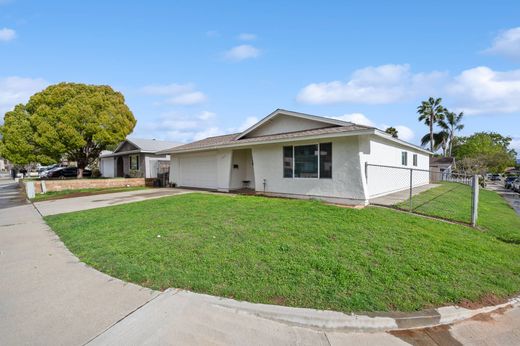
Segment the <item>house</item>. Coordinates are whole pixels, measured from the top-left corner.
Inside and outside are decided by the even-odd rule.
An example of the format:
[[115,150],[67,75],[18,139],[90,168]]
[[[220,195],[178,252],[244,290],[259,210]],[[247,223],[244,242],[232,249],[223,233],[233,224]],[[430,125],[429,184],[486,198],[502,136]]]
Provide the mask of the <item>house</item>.
[[150,139],[127,139],[119,144],[113,152],[105,152],[100,155],[99,165],[102,177],[135,177],[156,178],[162,165],[169,167],[170,156],[166,154],[156,154],[162,150],[175,147],[180,145],[179,143]]
[[[419,147],[393,137],[385,132],[369,126],[285,110],[278,109],[241,133],[212,137],[159,152],[172,155],[169,182],[177,186],[227,191],[247,188],[266,195],[321,199],[332,202],[354,205],[366,205],[370,198],[409,188],[410,168],[428,170],[430,152]],[[429,174],[416,174],[413,184],[417,186],[429,183]]]
[[431,181],[437,181],[446,180],[447,176],[452,173],[455,168],[455,158],[451,157],[431,157],[430,161]]

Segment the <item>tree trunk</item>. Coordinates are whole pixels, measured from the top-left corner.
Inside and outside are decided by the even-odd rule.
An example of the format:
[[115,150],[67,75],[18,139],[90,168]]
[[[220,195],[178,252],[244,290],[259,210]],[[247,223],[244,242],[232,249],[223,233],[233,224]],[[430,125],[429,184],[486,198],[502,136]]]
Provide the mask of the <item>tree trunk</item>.
[[432,116],[430,118],[429,128],[430,130],[430,149],[432,153],[433,151],[434,144],[433,127],[433,113]]

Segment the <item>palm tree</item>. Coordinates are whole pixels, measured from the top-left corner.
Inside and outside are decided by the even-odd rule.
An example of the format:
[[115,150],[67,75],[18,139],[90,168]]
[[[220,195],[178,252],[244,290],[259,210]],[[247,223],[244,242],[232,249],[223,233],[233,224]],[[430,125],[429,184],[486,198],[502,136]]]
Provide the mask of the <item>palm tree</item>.
[[391,137],[398,138],[398,132],[396,128],[392,127],[388,127],[385,131],[387,133],[391,135],[393,136]]
[[448,155],[451,156],[452,152],[453,144],[456,132],[460,131],[465,127],[462,123],[462,119],[464,115],[462,111],[458,115],[454,112],[450,112],[446,110],[444,119],[440,119],[437,124],[445,131],[449,133],[448,140],[449,145],[448,148]]
[[431,96],[427,101],[423,101],[417,109],[419,116],[418,120],[424,122],[429,128],[429,137],[430,149],[433,153],[434,149],[434,132],[433,127],[435,123],[444,118],[445,109],[441,104],[442,99],[440,98],[435,99]]
[[442,148],[443,154],[443,156],[447,157],[447,150],[449,137],[449,133],[447,131],[441,130],[443,131],[435,132],[433,134],[433,142],[431,142],[431,137],[430,133],[425,134],[421,139],[421,146],[425,146],[429,143],[430,143],[431,151],[434,152]]

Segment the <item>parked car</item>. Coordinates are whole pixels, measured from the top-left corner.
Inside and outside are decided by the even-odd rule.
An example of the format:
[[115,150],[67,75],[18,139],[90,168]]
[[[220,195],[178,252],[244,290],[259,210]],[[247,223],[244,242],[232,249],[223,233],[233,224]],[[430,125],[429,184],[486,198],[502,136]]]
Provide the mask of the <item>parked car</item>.
[[[78,172],[78,171],[77,167],[57,167],[47,172],[45,178],[73,178],[77,176]],[[89,169],[84,169],[83,172],[83,176],[85,177],[89,177],[93,174],[92,173]]]
[[519,177],[514,176],[510,176],[506,178],[504,182],[504,187],[507,189],[511,189],[512,187],[512,183]]
[[516,178],[512,184],[512,190],[516,192],[520,192],[520,178]]
[[501,179],[499,174],[492,174],[490,180],[493,181],[500,181]]

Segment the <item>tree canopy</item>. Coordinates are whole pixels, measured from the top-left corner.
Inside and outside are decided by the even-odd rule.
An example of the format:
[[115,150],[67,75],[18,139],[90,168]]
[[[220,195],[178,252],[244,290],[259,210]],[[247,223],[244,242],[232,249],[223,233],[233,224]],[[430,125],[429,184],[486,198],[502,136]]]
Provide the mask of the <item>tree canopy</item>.
[[512,137],[505,137],[497,133],[491,132],[479,132],[467,137],[457,137],[453,147],[453,154],[458,160],[463,169],[470,171],[474,173],[501,172],[507,167],[515,165],[516,157],[517,153],[514,149],[510,148]]
[[4,119],[4,125],[0,127],[2,138],[0,145],[0,154],[14,163],[25,164],[32,162],[39,162],[45,164],[56,162],[65,157],[69,160],[77,162],[80,177],[83,169],[98,158],[102,150],[123,140],[133,131],[136,121],[132,113],[125,103],[124,96],[120,93],[113,90],[110,86],[69,83],[59,83],[33,95],[25,105],[21,104],[16,106],[13,111],[7,112]]
[[397,138],[398,138],[398,130],[396,128],[392,127],[387,127],[389,128],[386,128],[385,132],[391,135],[392,137]]

